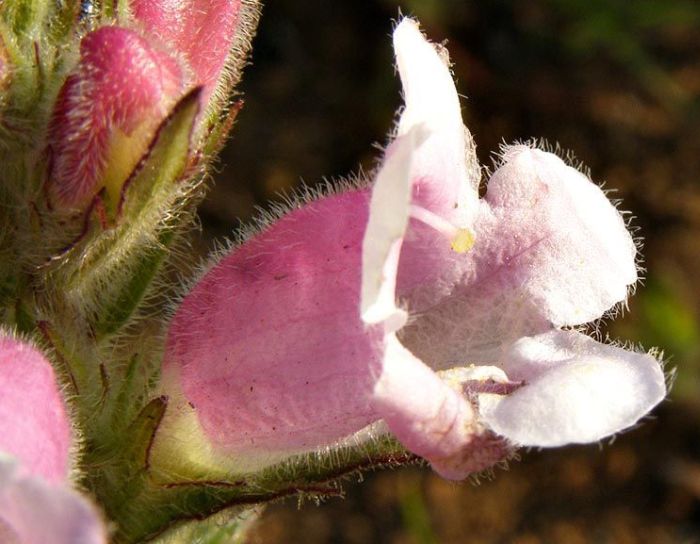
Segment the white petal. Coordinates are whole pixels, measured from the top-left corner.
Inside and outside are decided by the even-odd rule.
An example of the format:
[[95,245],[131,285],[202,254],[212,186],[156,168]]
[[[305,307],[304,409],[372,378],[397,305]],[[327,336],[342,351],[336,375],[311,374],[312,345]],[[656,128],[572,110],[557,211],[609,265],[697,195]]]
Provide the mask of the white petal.
[[395,29],[393,38],[397,64],[404,91],[405,106],[399,122],[398,135],[406,134],[413,126],[421,124],[427,126],[431,133],[430,139],[415,156],[411,175],[420,181],[419,204],[436,213],[462,219],[461,227],[468,227],[476,210],[480,169],[471,137],[463,126],[459,98],[450,71],[446,50],[437,48],[425,39],[415,21],[405,18]]
[[594,442],[623,430],[633,425],[666,396],[664,376],[660,364],[654,357],[599,343],[579,332],[558,330],[533,337],[523,338],[515,344],[504,362],[503,367],[510,380],[526,380],[526,385],[507,396],[485,394],[479,396],[479,410],[486,424],[495,432],[522,446],[556,447],[571,443],[585,443]]
[[459,452],[463,446],[469,442],[474,433],[476,423],[472,407],[459,388],[453,388],[400,344],[395,335],[391,334],[386,337],[386,347],[381,375],[375,386],[372,404],[391,430],[406,448],[429,460],[446,458]]
[[366,324],[385,322],[389,330],[397,330],[403,326],[407,317],[404,311],[395,306],[395,288],[401,245],[408,223],[410,211],[412,183],[410,175],[412,156],[415,150],[425,138],[426,131],[420,127],[414,127],[411,131],[396,139],[387,151],[384,163],[376,178],[372,193],[368,223],[363,240],[362,253],[362,274],[361,315]]
[[497,217],[502,218],[509,232],[503,232],[503,239],[522,240],[520,251],[511,257],[515,263],[532,271],[526,281],[529,294],[555,326],[578,325],[597,319],[607,310],[626,299],[628,287],[637,281],[636,248],[621,216],[598,186],[577,170],[568,166],[556,155],[524,146],[513,146],[504,153],[505,164],[496,171],[489,182],[487,199]]

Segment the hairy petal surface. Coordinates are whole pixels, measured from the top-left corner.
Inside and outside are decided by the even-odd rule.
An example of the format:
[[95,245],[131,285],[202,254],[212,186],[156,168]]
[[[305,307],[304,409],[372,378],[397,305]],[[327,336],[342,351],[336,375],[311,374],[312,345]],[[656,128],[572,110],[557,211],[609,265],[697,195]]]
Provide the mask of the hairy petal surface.
[[[506,151],[503,165],[492,176],[475,225],[476,239],[474,247],[467,253],[452,257],[453,264],[460,272],[460,277],[446,297],[426,301],[425,289],[399,282],[398,294],[417,315],[399,335],[408,348],[432,367],[440,369],[466,363],[491,363],[499,361],[512,343],[521,337],[543,333],[556,326],[580,324],[600,318],[610,308],[626,299],[628,287],[636,281],[635,245],[620,215],[598,187],[582,174],[565,164],[556,155],[524,146],[517,146]],[[407,241],[401,257],[413,262],[413,246]]]
[[114,202],[119,199],[122,186],[148,147],[157,128],[181,93],[182,72],[176,61],[166,53],[157,49],[133,31],[118,27],[103,27],[85,36],[82,40],[78,65],[67,79],[58,96],[49,130],[48,142],[52,153],[49,184],[52,196],[58,206],[81,207],[104,187]]
[[614,346],[602,344],[579,332],[558,330],[533,337],[526,337],[515,343],[502,364],[510,380],[525,380],[525,385],[506,396],[486,394],[479,395],[479,410],[484,420],[492,430],[521,446],[555,447],[571,443],[584,443],[593,442],[621,431],[633,425],[665,397],[666,391],[664,376],[658,361],[651,355],[629,351]]
[[130,4],[136,18],[142,22],[147,32],[156,35],[165,43],[171,46],[184,57],[194,74],[195,84],[205,87],[203,99],[205,103],[213,90],[224,67],[233,43],[241,9],[241,0],[131,0]]
[[459,388],[452,388],[430,369],[403,347],[393,334],[388,334],[381,375],[375,386],[373,403],[379,413],[402,444],[413,452],[427,459],[447,457],[453,455],[468,441],[476,427],[474,411]]
[[106,544],[107,540],[104,526],[97,511],[87,500],[78,493],[61,485],[53,485],[40,478],[23,475],[14,462],[5,457],[0,456],[0,541],[7,544]]
[[637,281],[635,244],[620,214],[598,186],[580,172],[566,164],[554,154],[524,146],[512,146],[504,152],[505,164],[495,172],[489,183],[486,199],[507,228],[510,240],[519,242],[519,249],[529,249],[527,244],[544,246],[538,251],[525,251],[521,262],[536,271],[528,279],[530,296],[541,306],[547,318],[556,326],[583,324],[597,319],[611,307],[627,298],[628,287]]
[[20,460],[24,471],[53,483],[64,482],[69,471],[68,460],[71,437],[70,426],[51,365],[37,349],[28,344],[3,334],[0,338],[0,453],[4,452]]
[[359,314],[362,233],[367,221],[368,193],[352,191],[318,200],[293,211],[239,247],[208,272],[184,300],[170,326],[164,362],[164,373],[175,372],[179,377],[183,393],[195,412],[206,435],[219,449],[239,454],[278,451],[303,451],[339,440],[377,419],[369,402],[383,347],[380,326],[366,330]]
[[[416,21],[405,17],[396,28],[394,34],[394,46],[397,66],[404,92],[405,107],[401,114],[397,131],[398,138],[420,125],[424,136],[420,146],[411,155],[410,183],[412,193],[411,205],[425,215],[434,214],[434,219],[453,229],[465,229],[471,236],[478,211],[478,189],[481,173],[472,138],[463,124],[458,94],[450,72],[447,50],[429,42],[421,33]],[[454,252],[451,245],[456,232],[441,232],[423,221],[415,218],[410,221],[405,234],[403,251],[411,254],[411,266],[400,265],[397,279],[399,292],[414,291],[411,310],[416,311],[433,304],[435,300],[448,295],[459,276],[459,271],[453,265]]]

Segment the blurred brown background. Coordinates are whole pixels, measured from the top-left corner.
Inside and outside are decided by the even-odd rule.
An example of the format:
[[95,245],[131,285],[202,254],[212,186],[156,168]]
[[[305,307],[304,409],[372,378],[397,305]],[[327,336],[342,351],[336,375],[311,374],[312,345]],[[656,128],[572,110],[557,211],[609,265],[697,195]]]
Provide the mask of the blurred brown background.
[[374,165],[379,153],[371,144],[384,143],[400,100],[398,81],[393,71],[390,32],[399,11],[417,16],[433,41],[448,40],[459,91],[464,95],[465,120],[476,139],[482,161],[488,165],[500,142],[539,136],[573,151],[592,171],[593,177],[624,199],[624,209],[633,210],[645,242],[646,279],[631,302],[631,312],[607,326],[611,336],[662,348],[679,374],[671,396],[641,428],[618,437],[613,444],[523,453],[523,459],[479,486],[449,484],[418,468],[367,475],[365,483],[347,482],[345,500],[334,499],[318,506],[291,501],[269,508],[251,543],[370,543],[415,544],[472,542],[561,543],[700,542],[700,249],[700,2],[694,0],[547,0],[517,1],[405,0],[328,1],[270,0],[264,9],[252,61],[241,86],[246,103],[220,165],[220,175],[201,211],[206,238],[229,235],[239,219],[244,221],[282,191],[321,181],[324,176],[343,176]]

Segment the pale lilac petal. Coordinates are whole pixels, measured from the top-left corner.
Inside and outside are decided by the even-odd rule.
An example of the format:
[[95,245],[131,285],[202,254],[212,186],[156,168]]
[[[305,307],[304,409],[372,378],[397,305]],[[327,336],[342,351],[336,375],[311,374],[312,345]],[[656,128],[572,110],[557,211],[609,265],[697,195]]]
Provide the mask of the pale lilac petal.
[[164,361],[164,374],[175,376],[209,441],[219,450],[240,456],[262,456],[271,452],[308,450],[337,441],[378,419],[370,405],[371,392],[381,359],[383,327],[368,327],[360,320],[361,245],[368,214],[369,195],[363,191],[352,191],[314,201],[289,213],[225,257],[204,276],[182,302],[170,326]]
[[10,459],[0,456],[0,540],[5,544],[106,544],[107,540],[104,526],[97,511],[88,500],[76,492],[62,485],[51,485],[40,478],[24,475]]
[[446,479],[459,480],[488,468],[510,456],[513,448],[502,438],[497,436],[482,426],[463,390],[466,384],[478,380],[506,379],[501,369],[480,367],[458,368],[438,374],[434,372],[403,347],[393,334],[387,336],[382,372],[375,386],[373,405],[390,430],[407,449],[429,461],[434,470]]
[[[399,281],[398,296],[408,308],[411,318],[399,335],[402,342],[419,358],[436,370],[471,364],[495,364],[512,343],[523,336],[537,334],[551,329],[552,325],[529,293],[529,280],[533,272],[526,262],[521,263],[523,255],[519,255],[519,240],[504,224],[505,218],[496,217],[488,203],[482,202],[476,224],[476,243],[470,252],[451,256],[453,281],[439,284],[445,294],[440,297],[434,285],[411,284]],[[404,244],[401,259],[399,279],[403,279],[404,267],[420,265],[428,246],[424,244],[418,247],[407,239]],[[542,246],[533,246],[532,250],[537,251]]]
[[54,372],[50,364],[38,350],[30,345],[6,335],[0,335],[0,452],[8,453],[20,460],[25,470],[52,483],[65,481],[69,469],[68,457],[71,440],[71,430]]
[[476,243],[468,253],[451,257],[457,281],[443,285],[444,297],[437,298],[435,286],[401,281],[406,267],[420,268],[429,247],[425,244],[418,245],[406,238],[403,247],[399,272],[398,294],[415,316],[400,334],[402,342],[420,358],[434,368],[440,369],[466,363],[493,363],[501,359],[505,350],[520,337],[543,333],[555,326],[581,324],[600,318],[610,308],[626,299],[628,288],[636,279],[635,245],[620,215],[597,186],[551,153],[520,146],[510,149],[505,155],[506,163],[492,175],[475,224]]
[[535,337],[523,338],[515,344],[502,365],[510,380],[525,380],[525,385],[507,396],[486,394],[479,396],[479,411],[485,423],[495,432],[522,446],[554,447],[572,443],[594,442],[628,428],[633,425],[665,397],[666,391],[664,376],[659,362],[650,355],[599,343],[580,333],[573,331],[552,331]]
[[431,132],[428,141],[413,154],[414,201],[432,212],[453,220],[461,226],[469,226],[477,207],[480,170],[471,137],[463,125],[458,95],[451,74],[446,50],[438,48],[426,40],[415,21],[405,17],[395,30],[393,38],[397,64],[403,87],[405,104],[398,126],[398,136],[405,134],[414,126],[423,125]]
[[393,142],[387,150],[383,164],[376,178],[372,191],[368,221],[362,247],[362,278],[361,311],[363,320],[369,324],[386,322],[391,331],[397,330],[405,324],[407,316],[404,311],[396,307],[395,286],[401,245],[409,220],[412,186],[411,174],[412,156],[428,134],[419,127],[413,127],[410,131]]
[[452,387],[401,345],[394,335],[387,335],[381,374],[375,386],[373,404],[392,432],[407,449],[429,460],[433,458],[441,459],[455,454],[469,440],[477,428],[474,411],[459,387]]
[[517,244],[510,257],[533,269],[527,280],[530,294],[543,309],[548,319],[556,326],[583,324],[599,318],[606,311],[627,298],[628,287],[636,282],[636,247],[621,215],[601,190],[583,174],[566,164],[556,155],[524,146],[515,146],[504,151],[505,164],[495,172],[490,181],[486,198],[496,214],[507,226],[506,235]]

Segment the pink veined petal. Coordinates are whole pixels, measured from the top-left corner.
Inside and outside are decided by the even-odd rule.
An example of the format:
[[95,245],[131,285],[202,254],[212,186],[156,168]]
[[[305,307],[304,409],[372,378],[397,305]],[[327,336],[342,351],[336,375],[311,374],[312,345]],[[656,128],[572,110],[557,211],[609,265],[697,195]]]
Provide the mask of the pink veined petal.
[[524,338],[515,344],[502,365],[510,380],[525,380],[526,384],[507,396],[484,394],[479,396],[479,410],[485,423],[495,432],[522,446],[556,447],[571,443],[583,443],[594,442],[632,426],[666,396],[664,375],[658,361],[650,355],[625,350],[618,347],[602,344],[579,332],[555,330],[539,336]]
[[241,0],[130,0],[135,17],[143,23],[147,32],[154,34],[184,56],[194,73],[196,85],[203,85],[205,89],[203,99],[205,103],[213,90],[222,71],[233,44],[241,10]]
[[85,497],[63,485],[51,485],[40,478],[22,475],[12,460],[0,457],[0,540],[5,544],[106,544],[107,540],[104,526],[97,511]]
[[71,430],[53,370],[50,364],[36,348],[6,335],[0,335],[0,452],[8,453],[20,460],[25,470],[52,483],[65,481],[68,471],[68,457],[71,440]]
[[[155,48],[135,32],[120,27],[101,27],[82,38],[79,64],[67,79],[58,96],[49,129],[48,142],[52,151],[50,178],[50,190],[59,205],[74,207],[83,205],[99,192],[107,174],[115,174],[106,170],[109,162],[113,171],[122,171],[125,178],[130,174],[130,170],[142,156],[161,121],[166,117],[170,107],[181,93],[182,72],[174,59]],[[111,192],[118,192],[126,179],[113,179]],[[115,145],[120,148],[118,157],[111,157],[110,153]]]
[[362,244],[362,278],[361,311],[363,320],[370,324],[383,322],[392,331],[398,330],[405,324],[407,316],[404,311],[396,307],[395,292],[397,271],[403,237],[409,221],[412,188],[411,177],[412,156],[428,134],[419,127],[414,127],[402,136],[398,137],[387,150],[384,163],[376,178],[371,195],[368,221]]
[[551,153],[519,146],[505,153],[506,163],[492,176],[475,225],[476,241],[470,252],[452,258],[459,277],[447,296],[430,298],[433,289],[401,282],[404,266],[412,266],[424,252],[406,239],[401,256],[398,295],[416,315],[399,335],[403,343],[430,366],[439,369],[467,363],[493,363],[500,360],[510,344],[519,338],[545,332],[555,326],[585,323],[601,317],[605,311],[626,298],[628,286],[636,280],[635,247],[620,215],[597,186]]
[[417,22],[405,17],[396,28],[393,37],[397,64],[403,87],[405,104],[398,126],[398,136],[403,135],[414,126],[423,125],[430,131],[430,138],[413,155],[414,201],[432,212],[458,222],[460,227],[470,226],[477,207],[480,170],[471,137],[463,125],[459,100],[450,71],[446,50],[437,48],[425,39],[419,29]]
[[233,251],[210,270],[183,301],[170,326],[164,361],[164,374],[174,372],[208,439],[220,451],[263,458],[265,453],[305,451],[337,441],[378,419],[370,405],[371,392],[380,363],[383,331],[380,326],[367,328],[360,318],[361,245],[368,214],[368,193],[360,190],[321,198],[289,213]]

